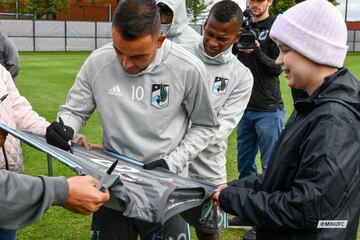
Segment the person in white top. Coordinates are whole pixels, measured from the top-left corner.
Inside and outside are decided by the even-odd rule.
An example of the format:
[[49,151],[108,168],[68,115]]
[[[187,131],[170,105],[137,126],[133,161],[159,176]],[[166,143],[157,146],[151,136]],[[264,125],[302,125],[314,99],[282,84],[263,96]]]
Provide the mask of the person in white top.
[[[188,50],[204,62],[207,70],[209,83],[211,87],[215,110],[218,115],[220,127],[216,132],[214,139],[208,145],[189,165],[189,177],[195,179],[201,180],[218,185],[227,183],[226,163],[227,139],[240,120],[245,110],[250,98],[253,85],[253,77],[250,70],[241,63],[231,51],[233,44],[239,41],[240,35],[240,26],[242,25],[243,15],[239,6],[234,1],[220,1],[211,8],[209,15],[204,25],[204,35],[201,41],[195,44],[189,46],[185,46]],[[195,226],[198,238],[207,240],[214,239],[219,239],[219,234],[220,228],[211,229],[205,224],[195,221],[192,217],[190,222]],[[194,211],[193,215],[199,218]]]
[[201,37],[201,35],[188,25],[185,0],[156,0],[158,6],[159,6],[160,10],[161,28],[161,32],[166,35],[167,39],[179,44],[190,44],[195,43],[199,41]]

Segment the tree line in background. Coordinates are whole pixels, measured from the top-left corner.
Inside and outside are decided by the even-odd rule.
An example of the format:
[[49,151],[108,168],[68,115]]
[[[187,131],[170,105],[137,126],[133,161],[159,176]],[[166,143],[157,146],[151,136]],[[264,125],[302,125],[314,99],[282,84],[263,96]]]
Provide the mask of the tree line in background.
[[[190,22],[194,24],[201,22],[204,18],[213,3],[213,0],[186,0],[186,3],[188,14],[190,18]],[[270,9],[271,14],[276,16],[277,15],[285,11],[289,8],[305,0],[273,0],[273,3],[271,8]],[[330,2],[335,5],[339,4],[334,0],[327,0]]]
[[[33,19],[56,19],[56,14],[60,11],[66,11],[69,7],[70,0],[0,0],[3,6],[4,10],[26,16]],[[86,3],[92,4],[99,3],[106,3],[108,0],[81,0],[81,2]]]
[[[12,12],[18,12],[21,14],[29,15],[36,19],[54,19],[58,11],[65,10],[69,7],[69,0],[1,0],[6,10],[10,10]],[[194,24],[201,23],[206,17],[207,13],[214,2],[213,0],[186,0],[187,12],[190,18],[190,22]],[[283,12],[289,8],[300,2],[305,0],[273,0],[273,4],[270,11],[273,15],[276,15]],[[91,3],[102,2],[106,2],[106,0],[85,0]],[[336,6],[338,4],[336,0],[327,0]]]
[[[273,0],[273,4],[271,8],[270,9],[271,14],[276,16],[277,15],[284,12],[285,11],[291,7],[305,0]],[[338,4],[336,0],[327,0],[330,2],[335,5],[339,5]]]
[[190,18],[190,22],[194,24],[196,24],[203,21],[206,17],[207,13],[211,7],[213,3],[213,1],[205,0],[186,0],[186,6],[188,15]]
[[1,0],[2,4],[5,11],[15,13],[16,15],[27,16],[27,18],[38,19],[55,19],[56,13],[61,10],[67,9],[69,5],[69,0]]

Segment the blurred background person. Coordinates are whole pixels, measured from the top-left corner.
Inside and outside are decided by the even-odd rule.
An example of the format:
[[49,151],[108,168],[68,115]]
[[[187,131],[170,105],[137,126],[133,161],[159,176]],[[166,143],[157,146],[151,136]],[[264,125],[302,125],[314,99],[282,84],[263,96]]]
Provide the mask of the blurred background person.
[[14,82],[16,81],[16,76],[18,75],[20,68],[19,56],[17,48],[12,40],[0,31],[0,64],[4,66],[10,73]]
[[195,43],[199,41],[201,36],[191,27],[188,24],[186,9],[186,5],[185,0],[156,0],[157,5],[160,9],[161,33],[165,34],[168,39],[176,43],[181,44],[188,44]]

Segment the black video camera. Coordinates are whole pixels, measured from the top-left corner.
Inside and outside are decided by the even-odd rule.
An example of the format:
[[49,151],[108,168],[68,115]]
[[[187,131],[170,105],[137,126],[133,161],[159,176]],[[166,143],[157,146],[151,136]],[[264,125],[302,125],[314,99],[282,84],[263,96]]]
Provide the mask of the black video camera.
[[253,28],[252,29],[253,21],[253,17],[252,19],[253,14],[251,10],[250,9],[246,9],[243,13],[244,15],[244,19],[243,26],[240,31],[241,35],[240,39],[236,44],[237,49],[253,49],[256,47],[255,42],[257,38],[257,30]]

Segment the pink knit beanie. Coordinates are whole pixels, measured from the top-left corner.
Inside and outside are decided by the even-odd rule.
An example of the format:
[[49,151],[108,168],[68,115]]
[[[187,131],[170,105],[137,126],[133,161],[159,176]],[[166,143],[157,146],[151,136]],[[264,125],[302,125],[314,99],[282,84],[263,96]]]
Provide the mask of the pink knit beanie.
[[341,13],[330,3],[326,0],[306,0],[289,9],[282,14],[279,14],[270,31],[270,36],[273,40],[277,40],[288,46],[308,58],[317,63],[340,68],[343,64],[347,51],[347,28]]

